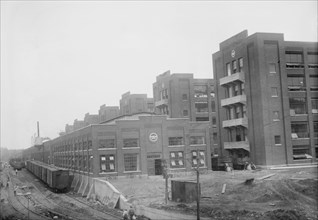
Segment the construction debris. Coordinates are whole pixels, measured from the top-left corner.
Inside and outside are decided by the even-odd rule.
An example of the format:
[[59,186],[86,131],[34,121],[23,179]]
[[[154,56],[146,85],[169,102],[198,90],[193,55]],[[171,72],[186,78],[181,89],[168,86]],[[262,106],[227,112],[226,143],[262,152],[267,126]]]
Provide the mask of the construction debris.
[[257,179],[257,180],[261,180],[266,179],[275,175],[276,174],[271,174],[264,176]]
[[223,184],[222,193],[223,195],[225,192],[226,188],[226,184]]

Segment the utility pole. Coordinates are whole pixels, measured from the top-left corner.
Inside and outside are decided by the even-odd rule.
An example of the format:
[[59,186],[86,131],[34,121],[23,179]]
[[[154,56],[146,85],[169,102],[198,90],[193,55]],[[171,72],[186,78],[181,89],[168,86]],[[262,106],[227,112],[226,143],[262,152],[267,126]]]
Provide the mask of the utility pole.
[[167,162],[164,158],[162,161],[163,172],[163,176],[165,179],[165,204],[169,203],[168,202],[168,173]]
[[197,176],[197,220],[200,220],[200,190],[199,175],[199,162],[197,158],[197,166],[196,170]]

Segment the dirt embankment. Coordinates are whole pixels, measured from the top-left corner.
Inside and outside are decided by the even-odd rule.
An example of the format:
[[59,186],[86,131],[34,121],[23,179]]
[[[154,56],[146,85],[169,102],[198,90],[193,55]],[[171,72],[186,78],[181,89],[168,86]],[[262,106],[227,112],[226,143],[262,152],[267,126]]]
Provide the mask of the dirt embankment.
[[[257,219],[262,220],[273,219],[275,220],[318,219],[318,193],[317,168],[300,169],[280,170],[237,171],[233,173],[219,172],[211,172],[200,175],[200,180],[202,192],[200,203],[200,215],[203,217],[208,217],[212,219],[245,219],[252,220]],[[160,209],[196,215],[197,209],[196,202],[185,204],[169,201],[167,205],[164,202],[164,193],[165,187],[163,178],[157,177],[156,178],[140,179],[129,179],[129,181],[123,181],[117,180],[111,181],[131,202]],[[245,179],[255,179],[251,184],[245,184]],[[224,194],[221,193],[223,184],[226,184],[226,190]],[[184,179],[195,179],[195,175],[184,177]],[[274,174],[273,176],[264,179],[260,178],[270,174]]]

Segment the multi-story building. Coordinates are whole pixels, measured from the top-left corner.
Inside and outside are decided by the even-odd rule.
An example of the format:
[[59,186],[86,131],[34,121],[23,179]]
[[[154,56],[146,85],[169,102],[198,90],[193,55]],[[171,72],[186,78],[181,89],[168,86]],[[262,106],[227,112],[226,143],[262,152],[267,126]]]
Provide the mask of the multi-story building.
[[87,126],[93,124],[98,124],[99,122],[99,115],[95,114],[92,114],[86,113],[84,119],[85,126]]
[[120,102],[120,115],[129,115],[142,112],[153,112],[153,99],[151,98],[147,98],[147,94],[130,94],[130,92],[126,92],[128,93],[123,94],[121,99]]
[[217,154],[218,146],[217,148],[218,138],[216,126],[217,126],[215,108],[214,79],[195,79],[192,74],[172,74],[168,71],[156,77],[156,81],[153,85],[153,92],[155,107],[155,113],[160,114],[167,115],[171,118],[188,118],[192,121],[209,121],[210,123],[211,151]]
[[118,176],[127,175],[162,175],[162,163],[165,162],[171,173],[177,172],[190,171],[199,166],[202,169],[210,169],[211,165],[210,149],[209,144],[209,122],[191,122],[188,118],[171,119],[163,115],[159,116],[152,113],[140,113],[132,115],[117,117],[118,118],[99,124],[93,124],[46,142],[50,147],[50,153],[51,163],[57,166],[71,169],[81,174],[93,177],[100,177],[112,175]]
[[99,114],[99,122],[102,122],[110,120],[119,116],[120,115],[120,111],[118,106],[106,106],[105,104],[101,106],[100,105]]
[[317,42],[299,42],[285,41],[283,34],[269,33],[258,33],[248,36],[246,30],[220,43],[220,51],[213,54],[213,72],[216,83],[217,110],[219,129],[219,143],[222,155],[230,155],[235,163],[244,162],[244,160],[250,160],[257,165],[265,166],[309,162],[316,160],[318,153],[318,64],[318,53]]
[[73,125],[73,130],[77,130],[81,128],[85,127],[86,123],[85,122],[81,120],[75,119]]

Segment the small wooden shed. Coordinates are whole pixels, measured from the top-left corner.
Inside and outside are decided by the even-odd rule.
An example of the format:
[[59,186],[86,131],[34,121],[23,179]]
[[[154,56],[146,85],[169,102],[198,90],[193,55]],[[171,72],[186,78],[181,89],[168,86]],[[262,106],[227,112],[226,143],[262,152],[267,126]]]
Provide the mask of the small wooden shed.
[[[193,202],[197,200],[197,185],[196,180],[171,180],[171,187],[172,197],[172,201],[178,202],[189,203]],[[199,193],[201,196],[201,189],[199,184]]]

